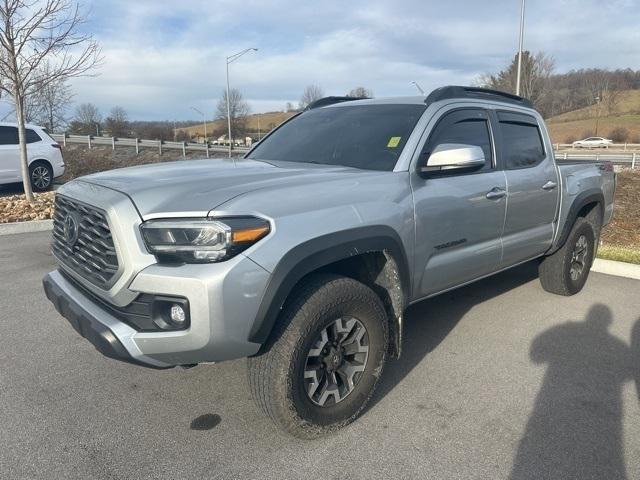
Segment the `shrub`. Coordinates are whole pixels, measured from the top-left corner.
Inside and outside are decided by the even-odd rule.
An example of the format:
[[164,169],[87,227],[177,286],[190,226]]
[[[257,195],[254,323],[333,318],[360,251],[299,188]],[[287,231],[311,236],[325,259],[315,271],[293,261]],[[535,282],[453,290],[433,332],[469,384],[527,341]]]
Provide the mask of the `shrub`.
[[631,143],[638,144],[640,144],[640,134],[637,134],[631,139]]
[[609,136],[610,139],[617,143],[624,143],[629,139],[630,133],[628,129],[623,127],[616,127],[610,131]]
[[569,136],[565,137],[565,144],[571,144],[578,139],[574,136],[576,135],[567,135]]

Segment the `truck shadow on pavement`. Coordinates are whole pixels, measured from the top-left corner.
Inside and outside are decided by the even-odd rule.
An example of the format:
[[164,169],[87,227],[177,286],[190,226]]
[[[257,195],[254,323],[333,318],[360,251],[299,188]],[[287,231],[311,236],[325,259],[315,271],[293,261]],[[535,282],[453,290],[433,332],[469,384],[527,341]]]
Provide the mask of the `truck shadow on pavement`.
[[378,387],[367,409],[371,408],[397,385],[433,350],[446,338],[468,311],[476,305],[507,292],[538,277],[537,262],[529,262],[492,277],[420,302],[410,307],[405,313],[404,321],[401,359],[388,361]]
[[632,379],[638,380],[638,353],[640,349],[640,319],[634,327],[631,347],[608,331],[613,319],[611,310],[603,304],[593,304],[583,321],[570,321],[550,328],[535,338],[530,349],[531,363],[547,365],[543,382],[516,454],[510,478],[515,479],[563,478],[626,479],[622,425],[622,386]]
[[[608,331],[614,319],[611,310],[604,304],[594,304],[583,320],[571,320],[544,331],[533,340],[529,354],[532,364],[546,364],[545,376],[514,458],[510,478],[514,480],[549,478],[627,479],[622,432],[622,386],[633,379],[640,399],[640,319],[635,323],[631,337],[631,347]],[[372,407],[397,385],[432,351],[443,341],[472,307],[537,278],[537,262],[531,262],[494,277],[416,304],[406,311],[402,357],[388,363],[377,390],[368,408]]]

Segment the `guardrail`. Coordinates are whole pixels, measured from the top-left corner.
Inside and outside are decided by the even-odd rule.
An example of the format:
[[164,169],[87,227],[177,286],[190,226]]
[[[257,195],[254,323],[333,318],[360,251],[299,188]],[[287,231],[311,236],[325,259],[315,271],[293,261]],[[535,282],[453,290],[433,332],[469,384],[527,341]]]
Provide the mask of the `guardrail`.
[[[640,152],[640,144],[636,143],[613,143],[606,147],[579,147],[580,150],[588,150],[599,149],[610,150],[633,151],[635,150]],[[572,144],[563,144],[555,143],[553,147],[555,151],[567,149],[575,149]]]
[[608,161],[616,165],[620,165],[629,166],[635,170],[636,164],[640,163],[640,153],[635,152],[627,153],[585,153],[563,152],[555,152],[555,158],[561,160],[571,160],[594,161]]
[[[102,145],[111,146],[114,151],[118,146],[135,148],[137,155],[141,148],[152,148],[157,150],[161,155],[165,149],[174,150],[180,150],[185,158],[187,151],[192,151],[203,152],[208,159],[211,153],[228,153],[228,146],[220,145],[212,145],[208,143],[180,142],[131,138],[105,137],[88,135],[68,135],[63,133],[61,134],[50,134],[53,139],[65,146],[69,143],[87,145],[89,149],[96,145]],[[243,154],[249,151],[249,147],[243,147],[233,146],[232,152],[238,154]]]

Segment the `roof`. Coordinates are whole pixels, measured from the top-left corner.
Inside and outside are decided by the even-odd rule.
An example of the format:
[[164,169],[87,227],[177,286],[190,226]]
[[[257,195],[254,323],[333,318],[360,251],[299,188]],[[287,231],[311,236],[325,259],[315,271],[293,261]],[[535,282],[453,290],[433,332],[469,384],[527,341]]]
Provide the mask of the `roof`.
[[352,105],[356,103],[360,105],[393,104],[416,104],[429,105],[438,101],[449,99],[467,99],[482,100],[503,103],[528,108],[534,108],[530,100],[505,92],[482,88],[475,87],[455,86],[445,86],[434,90],[427,96],[417,96],[395,97],[368,99],[353,99],[346,97],[325,97],[311,104],[308,108],[320,108],[329,106],[333,107],[347,104]]
[[[36,129],[44,129],[44,127],[33,124],[25,123],[25,128]],[[9,126],[16,127],[18,126],[17,122],[0,122],[0,126]]]

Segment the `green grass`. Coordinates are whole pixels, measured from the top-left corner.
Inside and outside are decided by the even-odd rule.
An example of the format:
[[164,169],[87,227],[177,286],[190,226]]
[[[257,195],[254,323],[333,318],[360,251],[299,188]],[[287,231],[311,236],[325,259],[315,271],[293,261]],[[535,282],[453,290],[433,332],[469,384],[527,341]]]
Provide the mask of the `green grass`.
[[618,261],[636,264],[640,264],[640,248],[634,248],[605,245],[598,247],[597,257],[602,259]]

